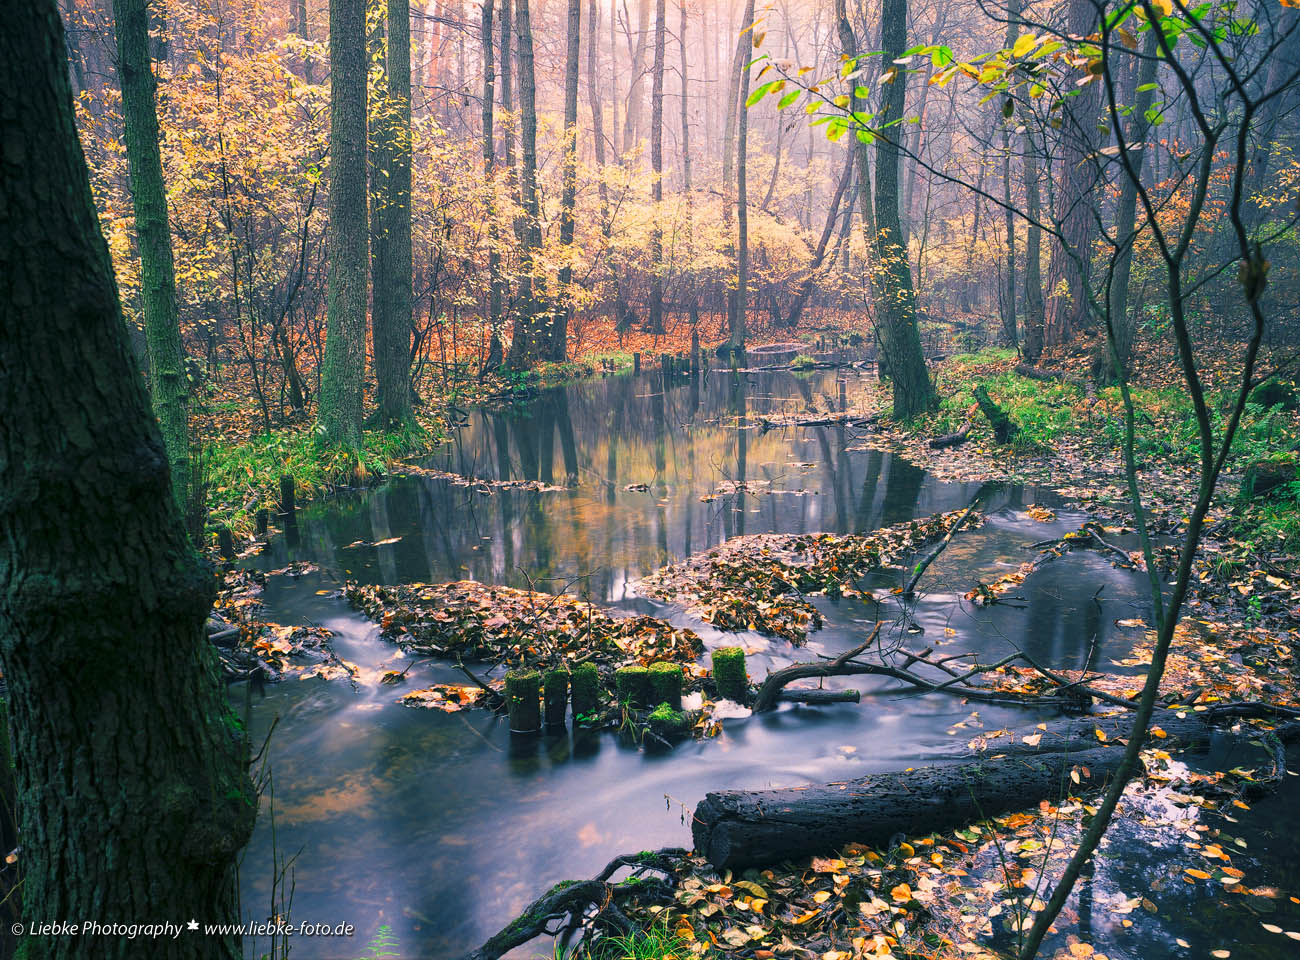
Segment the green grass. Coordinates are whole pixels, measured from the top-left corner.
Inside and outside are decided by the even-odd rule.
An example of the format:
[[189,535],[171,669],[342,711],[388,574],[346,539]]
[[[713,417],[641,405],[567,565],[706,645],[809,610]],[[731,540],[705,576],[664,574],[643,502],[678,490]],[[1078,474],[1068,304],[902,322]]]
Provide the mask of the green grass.
[[557,947],[553,955],[553,960],[685,960],[690,955],[687,941],[667,931],[661,921],[645,930],[625,936],[603,938],[590,948],[576,948],[564,951]]
[[280,477],[285,473],[294,477],[298,500],[306,500],[338,486],[363,484],[375,475],[386,473],[393,462],[429,451],[439,439],[439,433],[414,422],[394,431],[364,431],[361,448],[336,447],[320,438],[311,424],[278,430],[240,443],[208,442],[201,457],[207,490],[209,520],[239,531],[252,526],[254,512],[262,506],[272,510],[278,502]]

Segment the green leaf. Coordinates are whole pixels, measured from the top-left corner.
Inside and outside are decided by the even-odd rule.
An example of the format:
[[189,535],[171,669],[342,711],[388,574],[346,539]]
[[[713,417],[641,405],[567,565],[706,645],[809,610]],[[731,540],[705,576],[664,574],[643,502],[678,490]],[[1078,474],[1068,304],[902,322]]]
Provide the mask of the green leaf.
[[932,66],[937,69],[941,69],[954,62],[955,57],[951,48],[946,45],[939,45],[931,52],[931,58]]
[[1159,88],[1159,84],[1153,82],[1140,85],[1137,88],[1137,92],[1144,92],[1157,89]]
[[778,110],[784,110],[798,99],[802,91],[798,88],[785,94],[778,102]]
[[752,91],[747,100],[745,106],[748,108],[753,106],[761,100],[776,85],[777,81],[771,81],[760,85]]
[[869,87],[859,85],[855,87],[854,96],[859,99],[867,99],[869,96]]
[[858,139],[863,143],[869,145],[874,142],[874,135],[870,130],[862,129],[858,129],[856,134]]

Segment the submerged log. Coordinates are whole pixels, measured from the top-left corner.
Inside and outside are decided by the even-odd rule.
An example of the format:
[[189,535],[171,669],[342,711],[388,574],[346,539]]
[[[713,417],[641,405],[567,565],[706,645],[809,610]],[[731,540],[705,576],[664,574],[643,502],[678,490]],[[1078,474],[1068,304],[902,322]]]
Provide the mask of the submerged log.
[[[708,793],[693,812],[692,832],[695,848],[720,870],[770,863],[834,850],[850,842],[881,845],[897,834],[912,835],[945,830],[1061,798],[1067,792],[1078,794],[1101,789],[1119,767],[1133,722],[1129,713],[1058,721],[1010,736],[988,738],[981,759],[871,775],[853,780],[762,791],[724,791]],[[1159,743],[1163,749],[1186,748],[1208,741],[1216,722],[1261,718],[1277,723],[1271,736],[1286,743],[1300,739],[1300,722],[1278,723],[1300,717],[1300,711],[1262,702],[1218,704],[1200,712],[1161,710],[1155,717],[1147,743]],[[1261,731],[1249,726],[1242,733],[1255,737]]]
[[913,835],[958,827],[1062,797],[1074,769],[1081,780],[1074,791],[1102,789],[1122,762],[1123,748],[1100,746],[1076,753],[1047,753],[1036,756],[1016,756],[873,775],[850,781],[762,791],[724,791],[707,794],[694,811],[691,828],[695,848],[720,870],[772,863],[835,850],[849,842],[883,845],[896,834]]
[[782,691],[779,695],[779,700],[786,702],[799,703],[812,706],[819,706],[840,703],[860,703],[861,695],[860,691],[856,689],[833,690],[825,689],[798,689]]

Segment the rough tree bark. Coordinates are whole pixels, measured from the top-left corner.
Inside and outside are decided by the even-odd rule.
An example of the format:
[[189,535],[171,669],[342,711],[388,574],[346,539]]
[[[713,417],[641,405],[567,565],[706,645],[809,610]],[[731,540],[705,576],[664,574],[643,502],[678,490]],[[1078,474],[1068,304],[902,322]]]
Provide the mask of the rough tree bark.
[[1072,768],[1087,768],[1089,775],[1076,790],[1101,788],[1124,754],[1118,747],[1096,747],[1078,752],[1057,752],[978,760],[968,763],[921,767],[899,772],[876,774],[846,782],[759,791],[724,791],[708,793],[695,809],[692,819],[693,846],[720,870],[765,864],[831,851],[849,842],[881,845],[897,834],[913,835],[958,827],[1066,795]]
[[367,262],[368,258],[365,7],[364,0],[330,0],[331,119],[330,146],[330,225],[328,271],[327,339],[321,379],[319,420],[326,437],[333,443],[357,445],[361,438],[367,295]]
[[[904,421],[929,408],[935,399],[916,324],[914,293],[910,266],[899,218],[899,154],[898,139],[901,126],[877,138],[877,155],[875,193],[876,236],[875,247],[879,261],[872,272],[876,290],[877,328],[883,355],[892,378],[893,417]],[[884,0],[882,11],[882,36],[883,62],[890,65],[906,49],[907,0]],[[907,73],[899,68],[885,85],[877,125],[882,126],[904,115]]]
[[[1117,253],[1109,288],[1109,310],[1115,335],[1114,349],[1121,368],[1118,374],[1111,369],[1111,376],[1128,375],[1136,326],[1129,318],[1129,294],[1133,249],[1136,236],[1137,185],[1132,178],[1124,178],[1115,215],[1115,237],[1123,245]],[[1155,30],[1148,30],[1145,34],[1129,126],[1125,134],[1130,144],[1143,144],[1150,128],[1146,115],[1153,102],[1154,89],[1142,89],[1155,82],[1158,50]],[[1149,151],[1144,150],[1141,156],[1146,157]]]
[[[567,38],[564,107],[565,132],[560,221],[560,243],[568,250],[573,246],[575,227],[574,209],[576,201],[578,125],[577,121],[581,20],[581,0],[568,0],[567,13]],[[556,301],[550,356],[555,362],[564,362],[567,356],[567,337],[569,310],[568,288],[572,275],[572,268],[567,260],[559,272],[560,297]]]
[[499,367],[503,360],[503,349],[501,341],[502,303],[502,288],[500,264],[500,233],[496,214],[495,191],[495,137],[494,122],[495,88],[494,38],[493,34],[494,0],[485,0],[482,6],[481,39],[483,66],[482,129],[483,135],[482,153],[487,194],[487,216],[489,232],[489,322],[491,331],[488,355],[484,365],[485,369]]
[[141,302],[148,359],[151,400],[167,452],[174,498],[187,516],[192,512],[194,495],[190,466],[190,442],[187,407],[189,389],[178,322],[175,277],[164,179],[161,161],[155,94],[156,85],[150,52],[148,3],[144,0],[113,0],[127,155],[141,267]]
[[[24,919],[29,923],[54,917],[122,923],[195,918],[209,922],[237,922],[235,860],[251,831],[257,801],[246,771],[244,738],[226,703],[203,626],[212,601],[212,579],[186,537],[170,488],[165,448],[126,336],[107,246],[102,238],[75,126],[62,26],[53,0],[11,5],[0,37],[0,88],[23,92],[0,107],[0,515],[0,665],[6,681],[22,841]],[[92,936],[35,938],[22,946],[29,958],[123,958],[141,955],[138,940]],[[241,955],[238,937],[183,935],[150,942],[149,954],[165,958],[233,958]]]
[[[663,112],[666,21],[665,0],[656,0],[651,105],[651,142],[652,198],[657,208],[663,198]],[[663,240],[660,214],[656,211],[651,236],[651,255],[652,269],[648,332],[659,335],[665,332],[663,317]]]
[[[743,355],[747,322],[748,270],[749,265],[747,176],[748,168],[748,111],[745,106],[750,88],[751,72],[747,65],[742,65],[737,101],[738,116],[736,148],[737,152],[736,175],[737,242],[735,307],[729,332],[729,343],[735,356],[737,351]],[[739,38],[740,49],[753,50],[754,0],[748,0]]]
[[377,110],[371,186],[374,221],[372,245],[372,340],[379,406],[378,421],[384,425],[404,422],[411,417],[411,389],[410,378],[412,315],[411,164],[411,128],[410,17],[409,0],[387,0],[386,85],[382,101]]
[[[1014,115],[1001,117],[1001,141],[1003,156],[1004,228],[1006,253],[1003,301],[1001,305],[1001,315],[1004,341],[1012,348],[1018,348],[1015,269],[1016,261],[1015,213],[1012,204],[1011,151],[1011,126],[1014,122]],[[1007,17],[1005,36],[1005,46],[1010,49],[1014,44],[1018,34],[1018,19],[1020,11],[1020,0],[1009,0],[1006,11]]]
[[536,142],[537,126],[535,63],[529,0],[515,0],[515,37],[517,42],[520,113],[520,139],[521,155],[520,188],[523,213],[523,238],[521,256],[521,276],[518,313],[513,332],[509,363],[514,369],[527,369],[548,352],[550,317],[541,306],[538,289],[540,285],[536,260],[542,242],[537,177]]
[[[743,100],[740,91],[747,55],[753,43],[747,26],[737,38],[728,87],[728,99],[724,126],[722,172],[724,199],[724,230],[727,237],[727,257],[734,262],[737,254],[733,224],[737,215],[734,173],[735,141],[737,110],[744,111]],[[727,320],[733,346],[739,343],[734,335],[738,325],[737,308],[737,287],[729,283],[727,290]],[[753,0],[746,0],[742,19],[745,24],[752,26],[754,9]]]
[[[1045,322],[1045,342],[1049,347],[1067,343],[1085,326],[1088,314],[1088,277],[1085,273],[1096,231],[1093,188],[1096,168],[1091,158],[1096,148],[1098,112],[1100,105],[1100,84],[1093,82],[1078,89],[1078,95],[1064,101],[1059,186],[1056,196],[1054,219],[1059,225],[1061,238],[1053,244],[1047,279],[1048,301]],[[1099,7],[1091,0],[1067,0],[1067,33],[1085,37],[1095,31]]]

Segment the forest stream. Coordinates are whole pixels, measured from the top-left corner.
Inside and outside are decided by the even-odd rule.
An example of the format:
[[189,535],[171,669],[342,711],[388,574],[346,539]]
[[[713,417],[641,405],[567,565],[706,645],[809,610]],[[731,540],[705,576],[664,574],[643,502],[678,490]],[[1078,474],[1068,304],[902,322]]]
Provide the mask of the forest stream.
[[[938,481],[904,459],[866,446],[866,427],[764,427],[760,418],[828,411],[841,371],[808,374],[717,372],[663,386],[657,373],[583,381],[504,412],[471,409],[427,468],[490,481],[535,479],[543,489],[477,487],[428,476],[397,478],[370,492],[336,497],[302,511],[293,541],[280,534],[252,563],[268,572],[306,563],[308,573],[267,577],[266,616],[283,624],[315,624],[333,631],[333,653],[358,667],[356,680],[289,679],[252,694],[250,726],[255,746],[272,730],[267,758],[272,780],[240,876],[246,917],[285,912],[272,904],[273,858],[292,858],[292,920],[356,925],[351,940],[298,938],[291,953],[300,958],[359,956],[380,926],[388,926],[400,956],[452,958],[479,944],[556,880],[589,877],[617,853],[689,843],[688,813],[707,791],[832,781],[931,762],[962,753],[979,732],[1035,724],[1050,715],[941,695],[910,695],[882,677],[838,678],[826,685],[861,689],[862,702],[726,718],[720,735],[659,749],[604,729],[513,739],[504,720],[481,708],[448,713],[399,705],[401,689],[376,682],[381,670],[403,670],[412,660],[339,596],[344,579],[373,584],[465,580],[585,595],[619,613],[652,613],[697,631],[707,646],[739,643],[747,649],[752,677],[815,653],[835,654],[859,644],[877,613],[864,599],[815,600],[826,621],[804,651],[756,633],[729,634],[636,595],[638,580],[663,565],[745,533],[860,532],[967,505],[980,484]],[[1229,822],[1190,803],[1177,814],[1185,831],[1209,821],[1232,837],[1253,885],[1275,892],[1226,900],[1182,879],[1189,861],[1177,831],[1144,826],[1141,817],[1122,817],[1074,896],[1078,921],[1057,926],[1110,958],[1295,956],[1296,942],[1262,927],[1300,928],[1300,847],[1287,825],[1300,796],[1300,779],[1287,777],[1281,791]],[[980,608],[962,599],[967,589],[1019,567],[1030,544],[1077,528],[1087,516],[1050,490],[1008,484],[985,502],[986,523],[957,537],[929,570],[905,628],[939,649],[972,650],[989,662],[1019,646],[1054,668],[1079,669],[1124,658],[1137,635],[1116,622],[1147,615],[1143,578],[1090,551],[1075,551],[1035,572],[1017,591],[1017,602]],[[419,662],[409,672],[406,687],[465,680],[451,663]],[[1185,761],[1217,770],[1255,761],[1218,745]],[[887,597],[898,572],[863,585]],[[544,956],[550,946],[534,942],[509,956]],[[1134,896],[1144,899],[1140,909],[1114,909]],[[881,618],[896,622],[899,610],[884,603]]]

